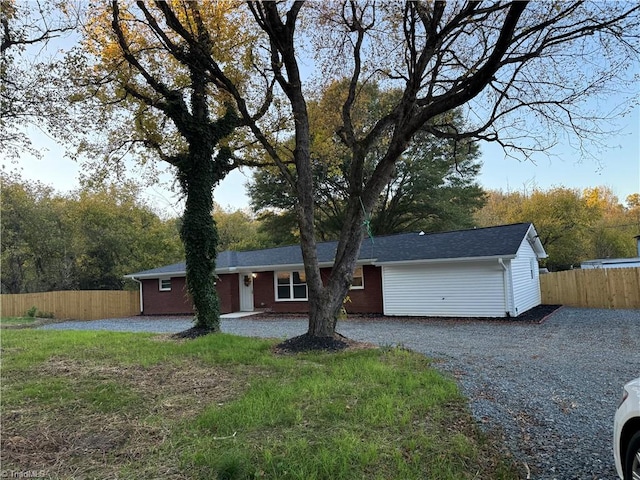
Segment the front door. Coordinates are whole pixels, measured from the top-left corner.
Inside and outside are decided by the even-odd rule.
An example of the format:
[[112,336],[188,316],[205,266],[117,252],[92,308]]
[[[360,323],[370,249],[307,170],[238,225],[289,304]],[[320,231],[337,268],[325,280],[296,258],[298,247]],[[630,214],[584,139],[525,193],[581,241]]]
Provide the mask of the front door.
[[239,277],[240,305],[240,311],[254,311],[253,286],[253,277],[251,273],[247,273],[245,274],[240,274]]

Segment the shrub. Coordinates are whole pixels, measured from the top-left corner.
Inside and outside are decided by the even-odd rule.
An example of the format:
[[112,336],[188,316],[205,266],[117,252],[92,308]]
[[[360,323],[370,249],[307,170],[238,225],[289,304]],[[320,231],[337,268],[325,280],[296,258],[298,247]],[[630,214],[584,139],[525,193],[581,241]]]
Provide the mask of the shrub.
[[50,319],[54,318],[54,314],[51,312],[45,312],[38,310],[36,306],[32,306],[26,313],[26,316],[32,318],[50,318]]

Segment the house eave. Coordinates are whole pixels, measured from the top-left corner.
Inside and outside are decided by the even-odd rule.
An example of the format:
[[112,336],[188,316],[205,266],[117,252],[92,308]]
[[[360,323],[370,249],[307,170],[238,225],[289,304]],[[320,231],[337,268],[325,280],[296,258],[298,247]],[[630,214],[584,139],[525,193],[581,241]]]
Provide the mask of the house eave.
[[538,259],[548,258],[548,256],[533,224],[530,224],[526,237],[531,247],[534,251]]
[[174,272],[159,273],[139,274],[132,274],[124,275],[124,278],[127,278],[135,280],[156,279],[160,278],[177,277],[181,277],[186,276],[186,271],[176,271]]
[[[238,266],[219,268],[215,271],[217,275],[225,274],[242,273],[259,272],[285,270],[304,270],[304,263],[295,263],[293,264],[267,265]],[[178,271],[159,273],[135,274],[124,275],[124,278],[143,280],[171,277],[186,277],[186,271],[180,270]],[[367,258],[356,261],[356,265],[375,265],[376,258]],[[334,262],[319,262],[319,268],[329,268],[333,267]]]
[[462,263],[477,262],[494,261],[498,259],[509,260],[516,258],[516,255],[492,255],[494,256],[471,257],[444,258],[430,259],[406,260],[399,261],[379,262],[373,263],[377,266],[393,266],[410,265],[433,264],[458,262]]
[[[220,274],[223,273],[230,273],[237,272],[241,273],[252,272],[278,271],[295,270],[304,270],[304,263],[293,263],[291,264],[256,265],[242,266],[233,267],[232,269],[216,269],[216,273]],[[333,267],[333,262],[319,262],[318,266],[321,268],[329,267]]]
[[581,265],[605,265],[603,264],[610,265],[631,263],[640,263],[640,257],[631,257],[627,258],[602,259],[589,260],[581,262]]

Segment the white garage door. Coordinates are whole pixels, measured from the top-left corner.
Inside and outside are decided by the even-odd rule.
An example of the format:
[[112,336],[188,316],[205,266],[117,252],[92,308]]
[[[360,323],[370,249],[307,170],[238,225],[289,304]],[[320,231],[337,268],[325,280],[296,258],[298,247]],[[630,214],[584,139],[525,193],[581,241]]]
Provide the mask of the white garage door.
[[503,317],[508,309],[505,306],[503,270],[498,263],[465,263],[453,265],[382,266],[384,311],[385,315],[404,316],[426,316]]

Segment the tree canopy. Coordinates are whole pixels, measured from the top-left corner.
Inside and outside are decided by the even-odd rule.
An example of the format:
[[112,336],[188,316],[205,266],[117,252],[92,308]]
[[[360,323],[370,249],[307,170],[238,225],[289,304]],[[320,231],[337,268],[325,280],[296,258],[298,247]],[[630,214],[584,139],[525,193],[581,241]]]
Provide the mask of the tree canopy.
[[59,290],[114,289],[119,290],[126,286],[123,276],[130,273],[180,261],[184,253],[179,239],[177,219],[163,220],[140,199],[139,187],[130,184],[123,186],[108,185],[92,190],[79,190],[63,195],[38,182],[26,181],[17,176],[2,174],[3,196],[1,216],[2,237],[1,242],[1,279],[2,293],[24,293]]
[[267,248],[277,245],[269,234],[261,229],[261,222],[255,219],[248,209],[239,209],[233,210],[229,208],[222,208],[219,204],[214,204],[213,216],[218,231],[219,239],[218,247],[220,251],[230,250],[239,251]]
[[[477,182],[480,166],[478,145],[468,140],[443,139],[419,132],[398,160],[392,177],[381,193],[379,199],[367,221],[368,232],[375,236],[410,231],[440,231],[473,226],[473,212],[483,205],[485,195]],[[349,188],[347,177],[350,159],[348,152],[334,134],[340,123],[339,111],[335,107],[347,94],[347,86],[341,81],[328,86],[318,101],[309,101],[310,127],[313,133],[311,141],[311,152],[314,174],[316,235],[321,240],[334,240],[339,237],[345,218]],[[262,229],[281,243],[295,243],[299,237],[295,215],[296,194],[276,167],[265,167],[256,171],[248,187],[251,204],[263,219]],[[391,102],[398,92],[383,92],[376,85],[362,88],[358,109],[353,112],[359,116],[360,125],[370,122],[376,110]],[[372,174],[378,160],[377,156],[388,139],[381,139],[364,162],[364,176],[368,179]],[[295,166],[288,166],[289,175],[295,176]],[[461,123],[459,111],[452,114]]]
[[17,159],[21,153],[28,152],[36,156],[41,153],[31,142],[25,130],[28,125],[40,127],[64,123],[65,109],[68,104],[60,86],[49,73],[55,64],[62,59],[56,57],[55,49],[48,49],[50,42],[55,39],[69,35],[78,26],[78,16],[73,4],[65,1],[61,6],[58,2],[22,2],[18,0],[0,0],[0,152],[8,158]]

